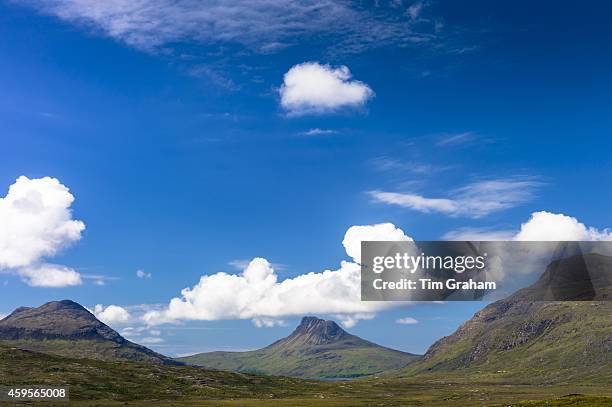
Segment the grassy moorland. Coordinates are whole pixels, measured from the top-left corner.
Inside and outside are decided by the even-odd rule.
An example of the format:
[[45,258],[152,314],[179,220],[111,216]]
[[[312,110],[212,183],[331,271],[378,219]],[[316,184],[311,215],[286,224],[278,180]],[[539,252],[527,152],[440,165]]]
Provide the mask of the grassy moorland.
[[[576,385],[529,385],[509,380],[502,374],[497,377],[479,377],[475,380],[461,375],[448,376],[426,375],[409,378],[396,378],[392,375],[353,381],[323,382],[281,377],[263,376],[207,370],[198,367],[158,365],[139,362],[125,362],[72,359],[0,346],[0,382],[4,385],[70,385],[71,405],[96,406],[131,405],[136,406],[154,405],[183,406],[268,406],[272,403],[276,406],[394,406],[417,405],[421,406],[452,405],[506,405],[527,400],[553,399],[570,394],[584,395],[551,401],[551,406],[588,406],[611,405],[612,399],[600,396],[612,396],[612,390],[604,384]],[[63,404],[46,402],[39,404],[54,405]]]

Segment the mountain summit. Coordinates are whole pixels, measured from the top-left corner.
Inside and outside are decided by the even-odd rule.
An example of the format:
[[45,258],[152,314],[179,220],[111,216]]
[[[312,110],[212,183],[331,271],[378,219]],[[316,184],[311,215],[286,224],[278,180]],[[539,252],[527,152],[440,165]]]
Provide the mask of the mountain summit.
[[344,378],[371,375],[387,370],[404,367],[415,360],[418,356],[384,347],[350,334],[333,321],[321,319],[313,316],[308,316],[303,318],[295,330],[288,336],[279,340],[264,348],[255,351],[243,352],[215,352],[203,353],[178,359],[179,361],[208,368],[276,375],[313,378]]
[[371,346],[377,346],[377,345],[350,334],[340,327],[336,322],[329,320],[325,320],[312,316],[306,316],[301,321],[300,325],[288,336],[268,346],[268,348],[281,348],[285,349],[315,346],[323,346],[332,347],[336,344],[340,344],[341,347],[362,346],[366,347]]
[[301,344],[318,345],[327,344],[341,340],[347,337],[349,334],[333,321],[325,320],[312,316],[308,316],[303,318],[300,324],[290,336],[285,340],[300,340]]
[[155,363],[175,363],[171,360],[145,347],[138,345],[127,340],[114,330],[100,321],[84,307],[72,300],[61,300],[47,303],[37,308],[19,307],[4,319],[0,320],[0,343],[8,344],[18,348],[63,356],[110,360],[140,360]]
[[108,340],[120,343],[127,341],[115,331],[100,321],[86,309],[76,302],[69,300],[48,302],[38,308],[20,307],[0,322],[0,340],[34,339],[34,340],[67,339],[79,340],[84,339]]

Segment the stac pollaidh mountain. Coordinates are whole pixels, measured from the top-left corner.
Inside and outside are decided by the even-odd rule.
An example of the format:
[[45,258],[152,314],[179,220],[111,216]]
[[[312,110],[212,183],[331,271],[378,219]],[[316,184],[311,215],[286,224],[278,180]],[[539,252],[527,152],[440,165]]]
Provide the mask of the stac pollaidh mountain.
[[313,317],[304,317],[298,327],[288,336],[262,349],[245,352],[209,352],[176,359],[183,362],[208,368],[224,370],[308,378],[349,378],[370,375],[393,369],[404,367],[418,358],[416,355],[386,348],[348,333],[334,322]]
[[49,302],[37,308],[20,307],[0,321],[0,343],[22,349],[41,352],[74,358],[82,358],[108,360],[128,360],[167,364],[178,363],[147,348],[129,341],[124,338],[118,333],[100,321],[86,309],[78,303],[68,300]]

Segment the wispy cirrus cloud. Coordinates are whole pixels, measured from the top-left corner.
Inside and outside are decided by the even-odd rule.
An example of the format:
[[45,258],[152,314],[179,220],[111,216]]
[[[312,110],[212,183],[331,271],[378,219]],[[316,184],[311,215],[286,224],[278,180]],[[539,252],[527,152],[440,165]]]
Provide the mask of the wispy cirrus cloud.
[[395,171],[416,173],[421,174],[432,173],[446,170],[450,168],[450,166],[441,166],[423,163],[413,160],[402,161],[388,156],[380,156],[369,160],[369,162],[375,170],[383,172],[388,171]]
[[422,13],[425,6],[425,2],[420,0],[418,0],[409,6],[407,10],[407,14],[410,18],[411,20],[415,21],[419,19],[421,14]]
[[[252,51],[262,53],[276,52],[310,37],[330,36],[337,47],[349,52],[387,44],[406,45],[431,41],[434,37],[440,22],[421,18],[428,3],[418,2],[414,5],[402,5],[395,2],[377,2],[374,8],[343,0],[211,0],[204,2],[193,0],[25,0],[15,3],[28,5],[41,12],[112,38],[139,49],[151,51],[167,48],[182,42],[194,42],[210,44],[239,44]],[[406,10],[397,12],[398,7]]]
[[441,147],[447,147],[459,145],[466,144],[475,140],[477,136],[474,132],[468,131],[469,132],[453,133],[446,133],[439,136],[437,141],[434,145]]
[[492,213],[517,206],[534,198],[535,190],[543,184],[533,178],[510,178],[508,179],[495,179],[476,182],[454,190],[450,192],[448,197],[431,198],[415,193],[391,192],[376,190],[367,192],[376,202],[399,206],[425,213],[440,213],[450,216],[464,216],[474,218],[479,218]]
[[510,230],[498,230],[493,228],[487,227],[478,228],[474,227],[464,227],[450,231],[444,234],[442,238],[445,240],[468,241],[505,241],[514,239],[515,232]]
[[143,269],[138,269],[136,272],[136,274],[137,278],[142,279],[148,279],[152,278],[152,273],[145,272]]
[[300,134],[300,135],[307,136],[322,136],[335,134],[339,133],[335,130],[329,129],[313,128],[308,130],[301,133]]
[[145,345],[152,345],[159,344],[164,342],[166,341],[162,338],[158,337],[144,337],[138,340],[139,345],[140,344]]
[[120,280],[120,278],[115,276],[110,276],[99,274],[81,274],[81,278],[84,280],[89,280],[92,284],[100,286],[105,286],[107,283]]
[[402,317],[404,318],[400,318],[395,321],[396,323],[404,325],[411,325],[419,323],[417,322],[419,321],[412,317]]

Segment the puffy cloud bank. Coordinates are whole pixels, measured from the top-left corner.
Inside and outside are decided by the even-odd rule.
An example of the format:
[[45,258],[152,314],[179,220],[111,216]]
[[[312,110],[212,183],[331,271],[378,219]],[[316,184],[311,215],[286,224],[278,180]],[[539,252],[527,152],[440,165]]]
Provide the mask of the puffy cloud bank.
[[[594,227],[588,227],[571,216],[542,211],[532,213],[529,219],[521,225],[519,230],[463,229],[452,231],[443,236],[450,240],[483,241],[551,242],[564,241],[612,241],[612,232],[608,229],[598,229]],[[526,246],[515,247],[509,246],[489,247],[488,251],[490,263],[488,270],[488,278],[494,281],[507,280],[507,277],[513,273],[527,274],[534,273],[541,273],[553,258],[550,245],[533,244]],[[504,264],[514,264],[509,270]],[[520,267],[516,267],[517,262],[521,263]],[[524,262],[520,259],[530,259]]]
[[562,214],[558,214],[545,211],[533,212],[530,217],[526,222],[522,223],[519,230],[503,230],[481,229],[464,228],[446,233],[443,237],[449,240],[457,240],[490,241],[503,240],[526,241],[608,241],[612,240],[612,231],[609,229],[598,229],[594,227],[588,227],[582,223],[577,218]]
[[334,68],[328,65],[322,65],[316,62],[306,62],[292,67],[284,76],[284,82],[280,89],[281,106],[291,115],[319,114],[333,112],[341,108],[363,106],[374,94],[373,90],[363,82],[352,80],[349,68],[345,66]]
[[114,325],[123,323],[127,323],[130,319],[130,315],[128,311],[124,308],[116,305],[110,305],[105,307],[101,304],[97,304],[91,312],[101,321],[108,325]]
[[9,188],[7,195],[0,200],[0,269],[15,272],[23,277],[24,281],[29,285],[43,287],[56,287],[81,284],[81,279],[77,272],[67,267],[44,263],[43,259],[56,255],[59,251],[80,239],[85,226],[82,221],[72,219],[71,205],[75,199],[68,188],[54,178],[46,177],[32,180],[22,175]]
[[[183,289],[180,296],[174,298],[163,308],[146,312],[141,319],[149,326],[186,320],[251,319],[256,327],[284,326],[283,317],[311,314],[330,315],[337,319],[346,327],[351,327],[359,321],[373,318],[377,312],[404,305],[406,303],[378,302],[361,302],[360,297],[360,281],[361,241],[413,241],[403,231],[390,223],[373,225],[353,226],[347,230],[342,243],[351,261],[342,261],[338,269],[301,275],[281,281],[270,262],[263,258],[256,258],[244,265],[244,269],[238,274],[219,273],[202,276],[197,284],[192,287]],[[450,239],[487,240],[601,240],[612,240],[612,232],[585,226],[575,218],[566,215],[547,212],[534,212],[527,222],[523,223],[519,230],[512,232],[474,229],[449,232],[446,237]],[[397,324],[414,324],[419,322],[410,317],[396,319]],[[503,279],[504,275],[491,275],[497,279]],[[499,274],[506,274],[500,269]],[[541,272],[541,266],[536,271]]]
[[520,230],[512,239],[522,241],[605,241],[612,240],[612,232],[608,229],[599,230],[593,227],[588,227],[573,217],[562,214],[557,214],[543,211],[533,213],[527,222],[522,224]]
[[360,297],[360,245],[362,240],[411,240],[402,230],[389,223],[365,226],[353,226],[346,232],[343,244],[347,253],[354,261],[342,261],[339,269],[306,274],[280,281],[271,264],[265,258],[254,258],[240,274],[217,273],[212,275],[204,275],[194,287],[182,289],[180,297],[173,298],[164,310],[147,312],[143,317],[144,321],[150,325],[187,320],[253,319],[255,326],[274,326],[280,323],[273,321],[285,316],[298,316],[306,314],[332,314],[348,327],[354,325],[359,319],[370,319],[375,312],[399,305],[387,302],[361,302]]
[[27,284],[34,287],[61,287],[78,285],[82,284],[81,275],[73,269],[61,265],[49,264],[46,263],[29,267],[25,267],[18,270],[19,273]]

